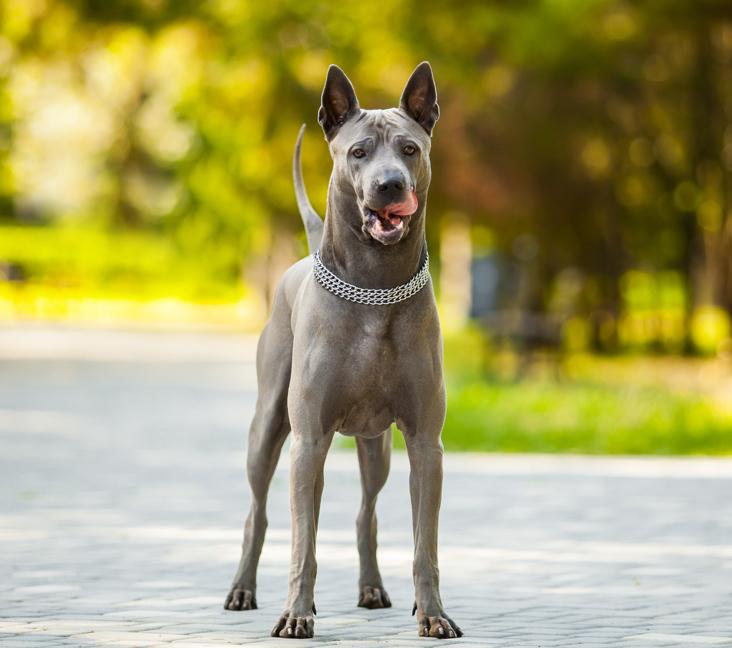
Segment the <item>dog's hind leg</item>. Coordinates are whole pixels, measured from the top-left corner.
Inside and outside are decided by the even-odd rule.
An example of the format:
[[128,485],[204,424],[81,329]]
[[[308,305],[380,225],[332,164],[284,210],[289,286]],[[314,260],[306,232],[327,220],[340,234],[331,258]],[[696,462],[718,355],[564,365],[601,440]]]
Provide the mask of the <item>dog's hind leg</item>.
[[361,474],[362,490],[362,503],[357,519],[357,540],[360,562],[359,593],[358,606],[372,609],[391,607],[391,602],[384,588],[378,566],[376,553],[377,547],[377,523],[375,511],[376,500],[387,479],[389,471],[392,434],[390,428],[380,437],[371,439],[357,438],[357,450]]
[[251,507],[245,523],[241,559],[229,593],[226,598],[224,607],[229,610],[257,609],[256,592],[256,573],[267,526],[266,505],[269,486],[280,455],[283,444],[290,430],[290,425],[287,412],[287,392],[290,378],[291,362],[292,336],[288,317],[277,316],[277,309],[287,307],[282,303],[278,304],[276,298],[273,316],[262,335],[257,351],[257,368],[259,393],[255,412],[248,438],[247,473],[251,491]]

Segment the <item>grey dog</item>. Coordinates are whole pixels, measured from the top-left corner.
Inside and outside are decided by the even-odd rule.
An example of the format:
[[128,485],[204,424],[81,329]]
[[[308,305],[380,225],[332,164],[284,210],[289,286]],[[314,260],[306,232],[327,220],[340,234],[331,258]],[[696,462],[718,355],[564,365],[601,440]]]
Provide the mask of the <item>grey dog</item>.
[[301,129],[293,162],[297,200],[313,255],[299,261],[287,271],[276,290],[271,317],[260,338],[257,354],[258,398],[248,441],[247,471],[252,494],[251,508],[245,523],[242,557],[224,607],[230,610],[256,609],[256,572],[267,526],[266,503],[270,482],[284,442],[290,430],[292,541],[291,565],[287,606],[271,632],[282,638],[312,638],[314,625],[315,545],[326,455],[336,431],[356,438],[363,494],[357,525],[360,570],[358,606],[369,608],[391,607],[377,564],[375,502],[389,472],[392,422],[404,433],[409,458],[414,547],[413,578],[419,635],[440,638],[461,637],[462,631],[446,614],[440,597],[437,546],[442,484],[442,429],[445,413],[441,331],[430,277],[425,235],[426,198],[432,174],[429,157],[432,130],[440,114],[430,63],[423,62],[416,68],[405,86],[398,109],[361,110],[351,82],[338,66],[329,67],[318,116],[334,160],[324,223],[311,206],[304,187],[300,165]]

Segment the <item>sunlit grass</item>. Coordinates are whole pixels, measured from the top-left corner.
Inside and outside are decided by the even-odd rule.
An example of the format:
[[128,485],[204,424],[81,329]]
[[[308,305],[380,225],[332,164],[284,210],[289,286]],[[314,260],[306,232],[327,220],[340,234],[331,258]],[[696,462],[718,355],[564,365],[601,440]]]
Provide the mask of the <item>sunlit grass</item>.
[[[169,238],[141,231],[114,231],[85,226],[23,227],[0,225],[0,261],[13,263],[20,269],[25,283],[49,294],[61,295],[63,291],[83,297],[98,299],[135,299],[139,300],[168,298],[192,301],[235,301],[241,297],[242,285],[225,276],[214,263],[183,251]],[[10,293],[7,289],[3,295],[10,299]]]
[[255,331],[263,324],[266,306],[258,293],[240,281],[232,281],[197,257],[185,254],[168,239],[143,232],[122,232],[70,225],[47,227],[0,226],[0,262],[12,263],[20,274],[17,281],[0,281],[0,321],[32,320],[106,325],[205,328],[222,328]]
[[448,393],[448,409],[443,435],[445,447],[452,450],[525,452],[562,452],[624,454],[732,454],[732,369],[716,361],[708,360],[638,356],[608,357],[576,356],[565,359],[559,368],[538,363],[524,380],[515,380],[511,372],[502,371],[498,353],[487,349],[480,331],[469,329],[446,339],[445,358]]
[[626,454],[715,454],[732,452],[732,416],[702,396],[679,395],[660,387],[654,388],[629,384],[623,387],[599,383],[538,381],[529,380],[516,383],[500,382],[472,382],[449,389],[449,404],[443,439],[447,449],[520,452],[564,452]]

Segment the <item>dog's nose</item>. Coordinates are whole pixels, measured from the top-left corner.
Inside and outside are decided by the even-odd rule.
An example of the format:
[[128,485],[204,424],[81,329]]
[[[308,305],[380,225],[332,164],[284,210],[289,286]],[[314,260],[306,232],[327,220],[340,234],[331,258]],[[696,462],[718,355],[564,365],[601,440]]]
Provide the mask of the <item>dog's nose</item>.
[[377,185],[378,192],[383,193],[391,192],[396,193],[402,192],[405,187],[405,183],[401,174],[395,174],[382,178]]

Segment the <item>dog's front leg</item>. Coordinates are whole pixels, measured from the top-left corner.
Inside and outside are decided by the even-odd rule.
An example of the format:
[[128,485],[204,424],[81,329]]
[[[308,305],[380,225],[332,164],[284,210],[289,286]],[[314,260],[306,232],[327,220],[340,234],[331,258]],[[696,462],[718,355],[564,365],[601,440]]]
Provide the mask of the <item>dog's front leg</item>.
[[440,638],[450,638],[462,636],[462,631],[445,613],[439,591],[439,576],[437,551],[438,543],[438,524],[441,499],[443,471],[442,466],[443,451],[439,435],[422,435],[418,433],[405,435],[410,464],[410,490],[412,505],[413,525],[415,548],[413,570],[415,589],[415,610],[417,617],[419,635]]
[[290,454],[291,460],[291,481],[290,488],[292,523],[292,549],[289,588],[287,607],[273,628],[272,635],[284,638],[308,638],[313,636],[314,622],[314,587],[317,569],[315,555],[317,521],[322,491],[322,472],[326,456],[334,434],[304,434],[294,430]]

